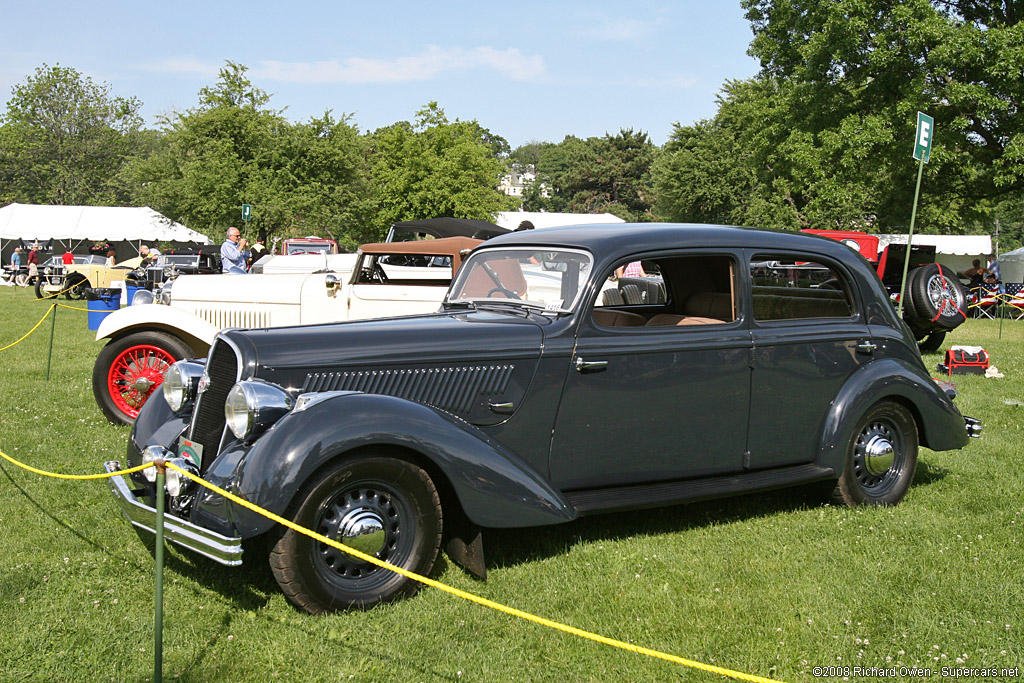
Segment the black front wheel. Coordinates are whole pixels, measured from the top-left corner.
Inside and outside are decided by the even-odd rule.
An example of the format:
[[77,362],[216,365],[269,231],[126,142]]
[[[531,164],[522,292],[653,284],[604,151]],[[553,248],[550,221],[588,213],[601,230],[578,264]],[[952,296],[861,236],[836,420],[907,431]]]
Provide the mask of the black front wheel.
[[893,401],[884,401],[873,406],[861,420],[847,449],[845,466],[833,494],[834,501],[854,507],[861,505],[896,505],[904,498],[914,477],[918,454],[918,435],[915,421],[909,410],[901,404]]
[[90,287],[88,279],[80,274],[74,273],[66,277],[61,288],[64,292],[66,299],[71,300],[81,300],[85,298],[85,290]]
[[[431,571],[439,551],[442,529],[441,503],[437,490],[427,472],[408,461],[372,455],[362,455],[340,461],[328,468],[302,488],[287,516],[299,525],[366,554],[424,576]],[[367,609],[381,603],[413,595],[420,588],[418,582],[370,563],[290,529],[282,528],[270,556],[271,569],[283,592],[291,603],[311,613],[353,608]]]

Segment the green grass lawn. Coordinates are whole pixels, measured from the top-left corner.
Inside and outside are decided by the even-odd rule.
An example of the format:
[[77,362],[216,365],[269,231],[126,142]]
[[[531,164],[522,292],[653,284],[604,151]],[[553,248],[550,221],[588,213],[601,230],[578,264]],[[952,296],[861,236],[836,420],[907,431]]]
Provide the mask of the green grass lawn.
[[[1024,665],[1024,476],[1022,472],[1024,400],[1024,322],[969,320],[945,342],[983,345],[1006,378],[956,376],[961,411],[985,420],[984,436],[960,452],[922,452],[914,487],[897,508],[852,510],[823,504],[809,491],[792,491],[580,520],[560,527],[490,532],[485,538],[490,578],[480,583],[444,560],[434,575],[439,580],[505,604],[587,630],[698,661],[788,681],[813,680],[813,666],[908,667],[940,667],[1012,667]],[[187,681],[603,681],[726,680],[719,677],[561,634],[425,588],[415,598],[365,612],[310,616],[286,604],[262,558],[249,555],[244,568],[228,569],[172,547],[166,555],[164,678]],[[54,480],[0,463],[0,681],[145,681],[153,676],[153,559],[115,505],[106,483]],[[65,473],[100,473],[104,459],[122,458],[129,429],[107,424],[91,396],[91,371],[101,345],[86,328],[86,313],[60,309],[57,318],[50,380],[45,380],[50,321],[21,344],[0,354],[0,450],[38,468]],[[47,310],[27,289],[0,288],[0,347],[23,335]],[[942,359],[941,352],[925,356],[931,369]]]

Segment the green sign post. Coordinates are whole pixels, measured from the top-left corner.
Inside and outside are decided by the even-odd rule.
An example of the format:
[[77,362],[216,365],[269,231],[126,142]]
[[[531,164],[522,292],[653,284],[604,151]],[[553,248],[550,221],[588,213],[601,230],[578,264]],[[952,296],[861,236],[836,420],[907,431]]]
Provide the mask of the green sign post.
[[242,220],[247,221],[251,220],[252,216],[252,205],[248,204],[242,204]]
[[909,267],[909,263],[918,202],[924,164],[929,161],[934,129],[934,118],[918,111],[913,158],[919,161],[919,167],[911,216],[906,253],[901,282],[901,291],[898,308],[898,313],[902,318],[903,308],[903,300],[907,293],[906,284],[906,278]]

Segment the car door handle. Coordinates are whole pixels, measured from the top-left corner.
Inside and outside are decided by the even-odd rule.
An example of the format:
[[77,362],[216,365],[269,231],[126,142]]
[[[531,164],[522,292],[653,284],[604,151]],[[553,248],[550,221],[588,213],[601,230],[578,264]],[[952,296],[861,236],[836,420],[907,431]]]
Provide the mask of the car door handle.
[[870,355],[877,349],[877,345],[869,340],[858,342],[856,348],[858,353]]
[[608,364],[608,361],[586,361],[581,357],[577,357],[575,364],[575,368],[579,373],[598,372],[605,370]]

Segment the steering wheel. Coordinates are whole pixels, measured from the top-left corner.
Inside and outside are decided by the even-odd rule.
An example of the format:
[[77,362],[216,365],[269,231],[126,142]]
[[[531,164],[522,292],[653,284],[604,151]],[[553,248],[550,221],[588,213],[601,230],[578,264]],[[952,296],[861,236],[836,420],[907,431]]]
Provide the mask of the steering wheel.
[[495,287],[488,292],[487,297],[490,298],[494,293],[499,292],[503,294],[510,299],[521,300],[520,296],[514,292],[502,286],[497,286],[499,287]]
[[375,279],[381,283],[384,284],[388,283],[389,279],[381,264],[375,261],[372,267],[372,278]]

